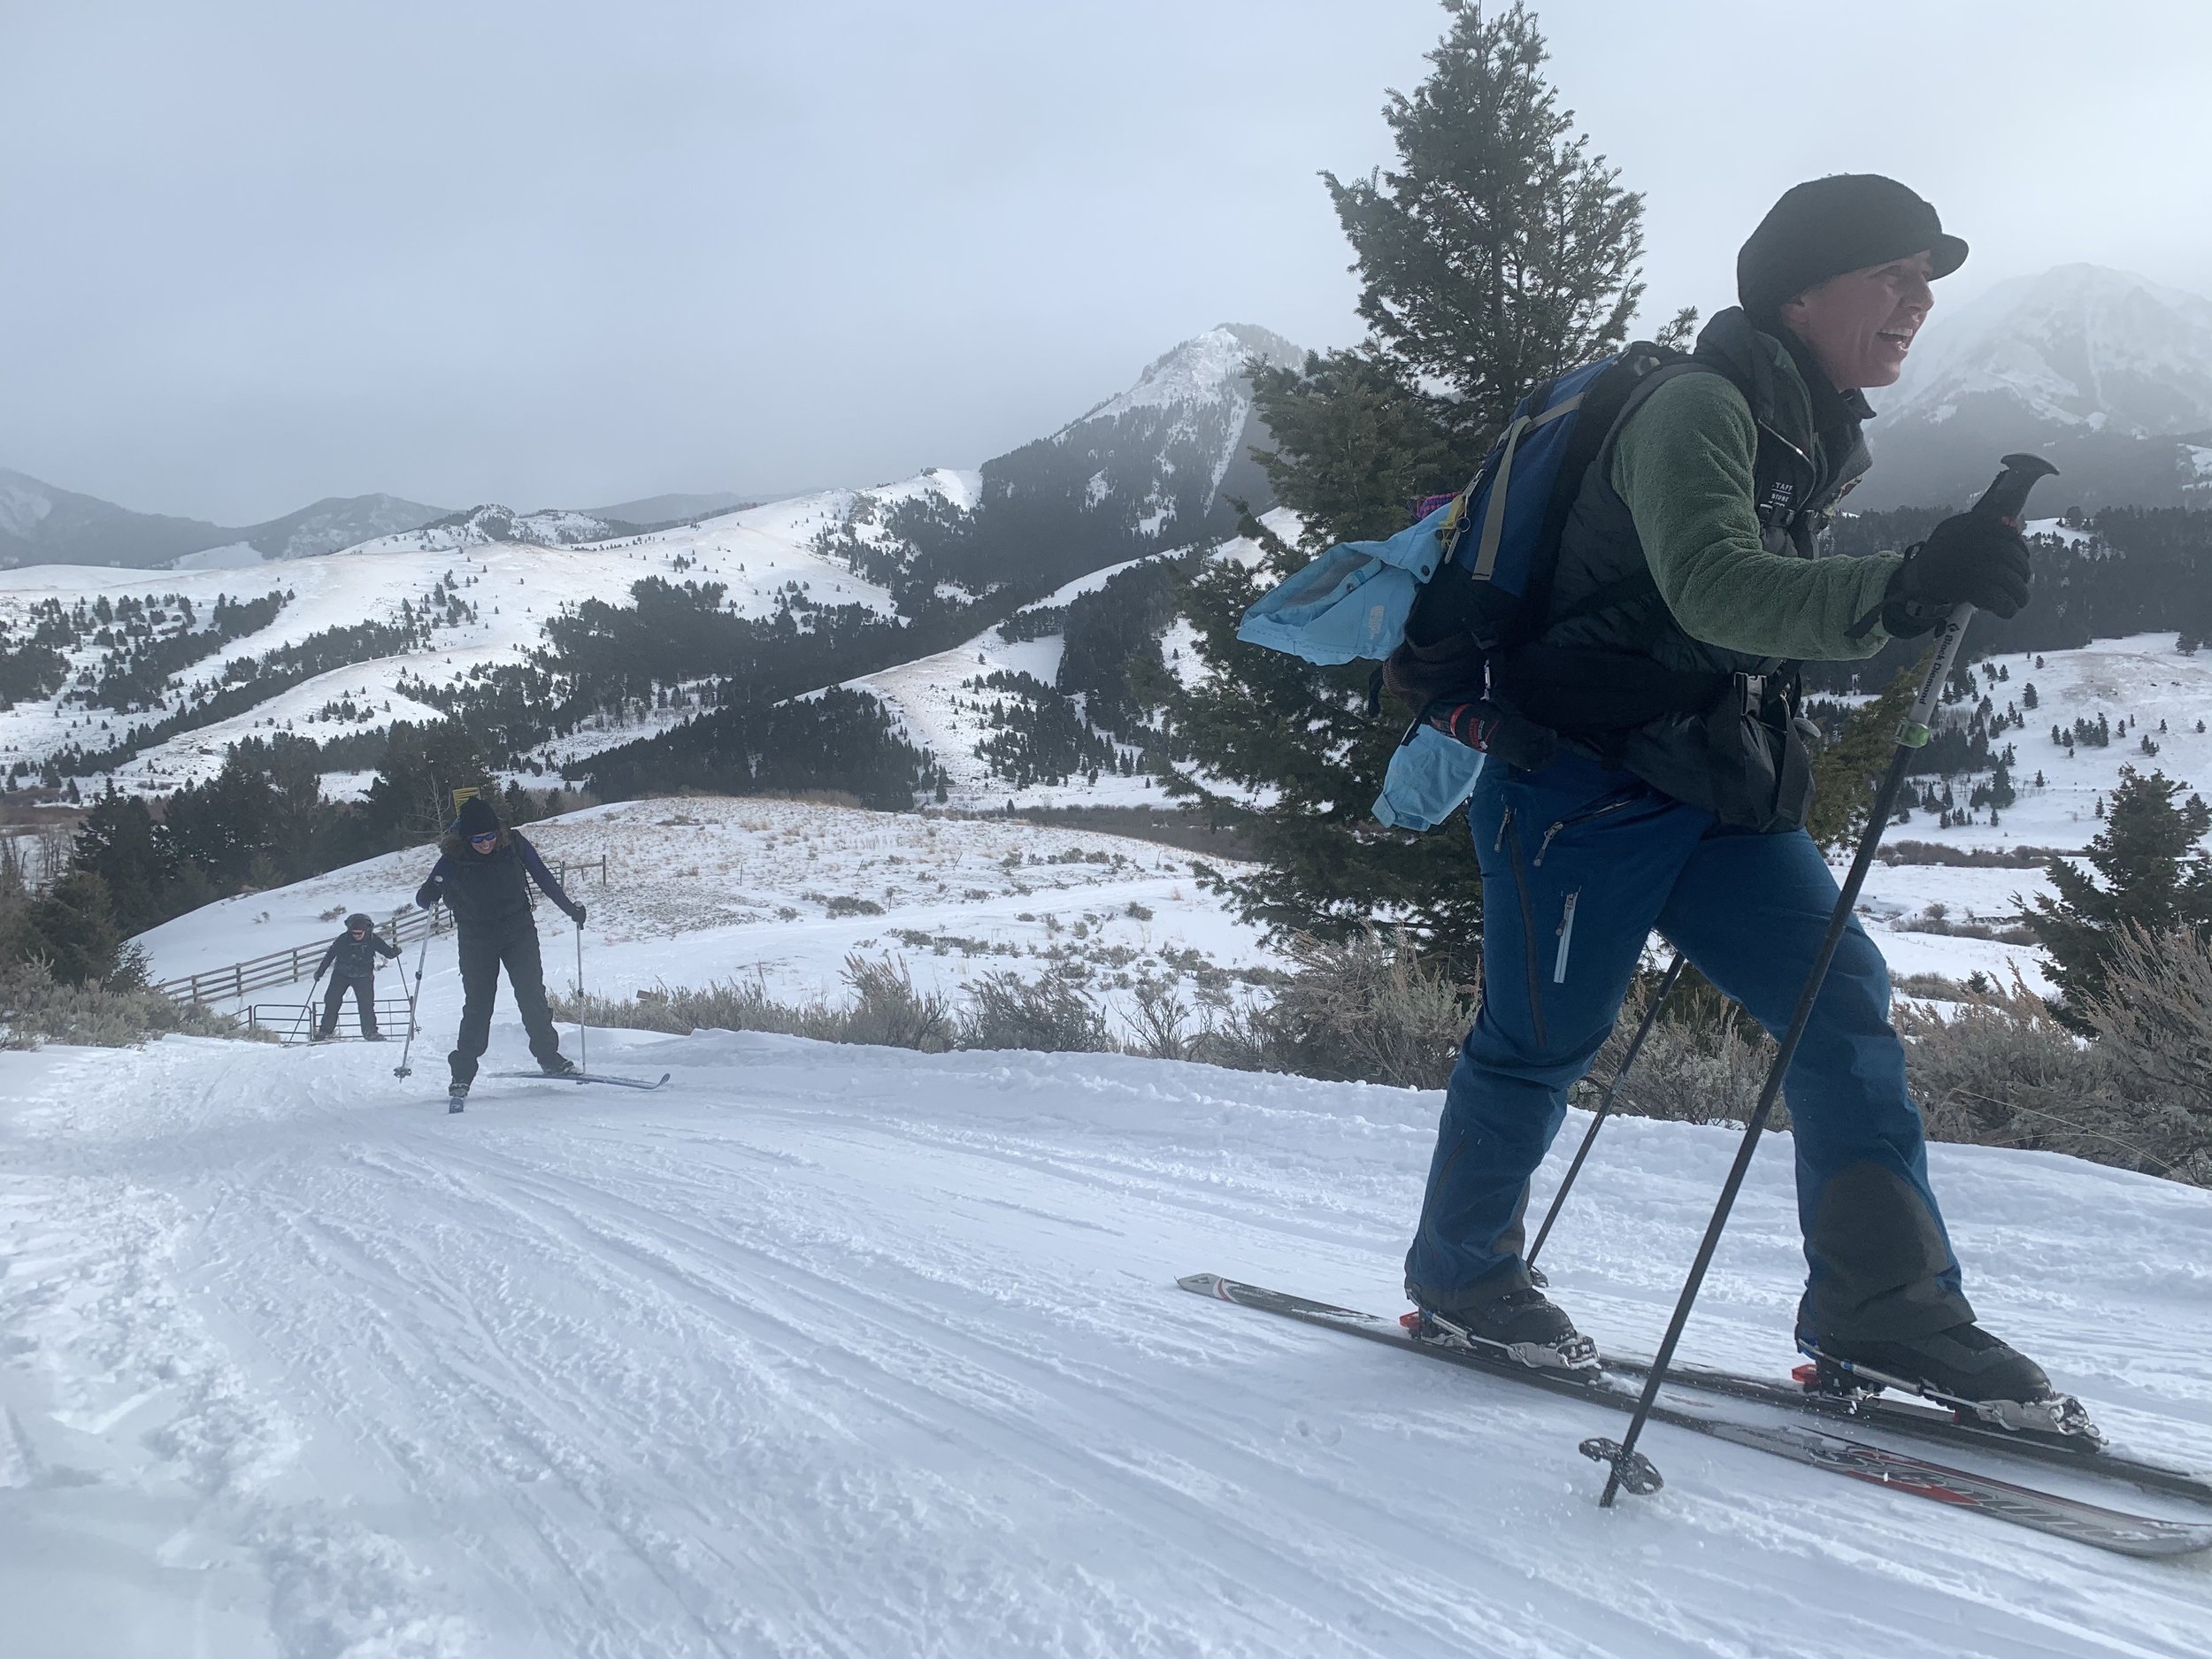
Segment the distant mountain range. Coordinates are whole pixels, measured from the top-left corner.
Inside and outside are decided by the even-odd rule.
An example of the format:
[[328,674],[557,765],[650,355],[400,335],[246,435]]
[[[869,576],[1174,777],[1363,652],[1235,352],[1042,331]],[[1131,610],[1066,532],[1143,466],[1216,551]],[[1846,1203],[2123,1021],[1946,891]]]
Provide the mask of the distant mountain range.
[[[955,539],[968,545],[950,561],[969,568],[935,575],[1002,580],[1018,573],[1000,567],[1022,555],[1025,535],[1064,504],[1081,518],[1085,544],[1102,538],[1133,544],[1124,557],[1165,541],[1194,541],[1203,530],[1233,527],[1224,497],[1264,499],[1266,483],[1249,457],[1251,415],[1241,366],[1248,357],[1294,365],[1304,353],[1282,337],[1251,325],[1225,325],[1185,342],[1148,365],[1135,385],[1053,434],[984,465],[985,495]],[[326,499],[280,518],[242,528],[133,511],[0,468],[0,569],[52,563],[141,568],[225,568],[375,547],[466,547],[506,541],[572,546],[720,514],[781,496],[771,494],[670,493],[587,509],[524,511],[489,503],[457,511],[385,495]],[[1071,549],[1048,556],[1062,565],[1084,559]]]
[[[1965,499],[1987,481],[2002,453],[2030,449],[2057,464],[2063,478],[2045,498],[2083,506],[2212,504],[2212,301],[2106,267],[2074,264],[2001,284],[1955,311],[1939,304],[1897,387],[1874,396],[1881,414],[1870,430],[1878,465],[1851,499],[1855,510],[1939,504]],[[1251,325],[1224,325],[1184,342],[1148,366],[1135,385],[1053,434],[982,465],[982,494],[960,523],[912,537],[904,551],[915,575],[968,583],[1016,580],[1040,550],[1061,580],[1100,562],[1233,529],[1227,499],[1268,503],[1266,482],[1249,456],[1256,430],[1241,367],[1248,357],[1294,365],[1304,354],[1283,337]],[[783,495],[772,492],[664,494],[581,510],[522,512],[488,503],[457,511],[383,495],[325,499],[288,516],[243,528],[134,511],[0,468],[0,569],[40,563],[206,569],[319,555],[421,533],[454,548],[503,539],[565,546],[723,513]],[[1079,549],[1051,519],[1072,508]]]
[[279,518],[246,527],[227,527],[194,519],[137,512],[5,469],[0,469],[0,569],[38,564],[74,564],[136,568],[217,567],[318,555],[445,517],[449,511],[384,495],[325,499]]
[[695,494],[664,494],[607,505],[578,510],[584,515],[605,520],[639,526],[652,526],[686,521],[804,493],[796,489],[746,495],[726,491]]
[[1870,395],[1881,415],[1870,429],[1877,465],[1850,503],[1863,510],[1959,502],[1985,486],[2004,452],[2025,449],[2041,454],[2062,470],[2040,498],[2082,506],[2212,504],[2212,301],[2106,267],[2077,263],[2001,284],[1953,313],[1939,303],[1897,387]]
[[732,492],[662,495],[580,511],[549,510],[528,514],[490,504],[459,512],[384,494],[322,500],[283,517],[250,526],[226,526],[196,519],[139,512],[0,467],[0,569],[42,564],[68,564],[129,568],[211,569],[250,566],[265,561],[316,557],[433,526],[445,533],[446,545],[458,547],[498,539],[563,545],[632,534],[640,528],[687,521],[756,503],[767,496],[742,496]]

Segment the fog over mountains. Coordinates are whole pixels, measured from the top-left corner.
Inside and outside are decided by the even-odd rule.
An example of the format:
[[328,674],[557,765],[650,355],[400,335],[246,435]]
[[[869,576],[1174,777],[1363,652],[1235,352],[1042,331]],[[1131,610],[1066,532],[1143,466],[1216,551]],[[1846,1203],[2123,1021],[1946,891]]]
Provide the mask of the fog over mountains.
[[[1898,385],[1874,398],[1882,413],[1870,431],[1878,464],[1852,499],[1855,510],[1942,504],[1970,496],[2008,450],[2035,449],[2061,467],[2069,505],[2212,506],[2212,300],[2107,267],[2076,264],[2003,283],[1955,310],[1939,306]],[[996,517],[1022,536],[1048,533],[1033,518],[1043,500],[1079,508],[1094,534],[1102,512],[1135,540],[1194,539],[1199,516],[1218,519],[1225,497],[1261,500],[1266,489],[1250,457],[1238,366],[1249,356],[1294,364],[1300,349],[1263,327],[1227,324],[1179,345],[1147,368],[1135,385],[1055,433],[983,464],[986,503],[998,496]],[[265,524],[238,527],[134,511],[0,467],[0,568],[58,563],[143,568],[227,568],[328,553],[432,526],[457,546],[504,539],[565,546],[729,511],[770,495],[666,494],[597,507],[526,511],[487,502],[456,511],[384,494],[326,499]],[[1008,516],[1017,496],[1030,511]]]
[[2001,284],[1952,313],[1939,304],[1897,386],[1872,396],[1882,415],[1870,430],[1878,465],[1852,499],[1855,509],[1936,504],[1962,499],[1985,484],[2001,454],[2016,449],[2040,452],[2062,469],[2050,497],[2085,506],[2212,504],[2212,300],[2104,267],[2077,263]]

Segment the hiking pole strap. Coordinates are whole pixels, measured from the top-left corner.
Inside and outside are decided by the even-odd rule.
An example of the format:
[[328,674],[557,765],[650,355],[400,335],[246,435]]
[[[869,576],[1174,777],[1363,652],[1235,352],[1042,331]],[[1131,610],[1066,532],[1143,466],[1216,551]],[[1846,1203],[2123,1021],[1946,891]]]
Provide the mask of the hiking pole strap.
[[1604,1087],[1590,1125],[1549,1206],[1534,1240],[1524,1256],[1525,1264],[1533,1266],[1591,1150],[1601,1125],[1610,1113],[1619,1087],[1631,1070],[1682,974],[1687,959],[1678,950],[1646,1009],[1617,1070]]

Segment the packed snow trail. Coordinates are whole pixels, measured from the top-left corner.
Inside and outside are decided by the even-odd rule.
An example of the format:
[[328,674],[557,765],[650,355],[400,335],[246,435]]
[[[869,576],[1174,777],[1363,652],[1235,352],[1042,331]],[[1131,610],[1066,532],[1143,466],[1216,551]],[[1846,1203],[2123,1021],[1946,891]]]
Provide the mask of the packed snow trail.
[[[301,1050],[174,1038],[142,1052],[0,1055],[0,1586],[12,1655],[2180,1655],[2201,1652],[2207,1569],[2122,1560],[1783,1467],[1759,1454],[1654,1429],[1666,1493],[1609,1515],[1575,1442],[1612,1417],[1199,1301],[1173,1280],[1202,1265],[1386,1309],[1432,1141],[1436,1097],[1110,1056],[922,1056],[748,1034],[593,1033],[596,1066],[676,1079],[654,1095],[486,1079],[460,1118],[445,1114],[434,1024],[428,1071],[395,1080],[396,1044]],[[2116,1439],[2212,1467],[2212,1194],[2045,1156],[1934,1148],[1936,1172],[1982,1314],[2090,1402]],[[1732,1133],[1626,1119],[1611,1126],[1548,1252],[1558,1294],[1602,1338],[1648,1348],[1736,1140]],[[1685,1350],[1689,1360],[1780,1371],[1800,1269],[1784,1137],[1763,1152]],[[489,1063],[520,1057],[520,1032],[500,1026]]]

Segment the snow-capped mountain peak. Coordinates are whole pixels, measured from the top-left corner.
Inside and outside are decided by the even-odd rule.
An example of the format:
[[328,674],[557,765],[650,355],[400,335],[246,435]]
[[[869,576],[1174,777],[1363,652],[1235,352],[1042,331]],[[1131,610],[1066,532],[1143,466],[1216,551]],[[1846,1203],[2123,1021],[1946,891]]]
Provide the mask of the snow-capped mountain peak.
[[1899,386],[1887,399],[1891,424],[1938,424],[1956,415],[1973,399],[1994,397],[2016,403],[2041,422],[2135,435],[2175,434],[2212,427],[2212,300],[2162,286],[2133,273],[2075,263],[2002,283],[1949,317],[1937,308]]
[[1898,384],[1873,396],[1882,417],[1870,431],[1877,465],[1853,503],[1863,509],[1965,502],[2008,450],[2034,450],[2058,466],[2062,479],[2048,492],[2055,498],[2093,508],[2105,504],[2173,505],[2203,498],[2203,484],[2194,455],[2212,429],[2212,301],[2111,268],[2077,263],[2003,282],[1955,309],[1939,298]]
[[1184,342],[1148,365],[1132,388],[1094,407],[1071,426],[1094,419],[1110,419],[1136,409],[1213,403],[1230,394],[1242,377],[1246,363],[1255,357],[1282,366],[1296,366],[1304,361],[1304,350],[1281,336],[1255,325],[1224,324]]

